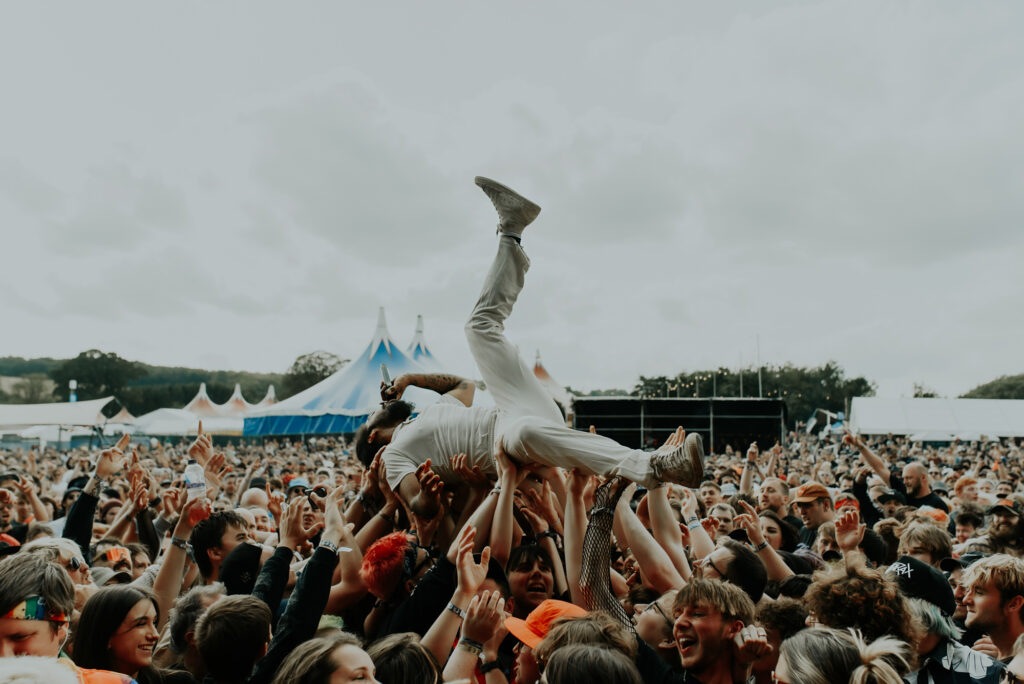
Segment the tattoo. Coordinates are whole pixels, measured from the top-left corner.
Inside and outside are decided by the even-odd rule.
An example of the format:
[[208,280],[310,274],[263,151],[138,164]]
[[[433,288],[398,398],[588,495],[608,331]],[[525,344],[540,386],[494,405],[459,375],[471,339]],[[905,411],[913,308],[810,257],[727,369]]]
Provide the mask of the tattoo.
[[469,381],[461,377],[447,374],[409,374],[406,376],[409,385],[418,387],[434,391],[440,394],[445,394],[456,389],[465,388],[469,386]]

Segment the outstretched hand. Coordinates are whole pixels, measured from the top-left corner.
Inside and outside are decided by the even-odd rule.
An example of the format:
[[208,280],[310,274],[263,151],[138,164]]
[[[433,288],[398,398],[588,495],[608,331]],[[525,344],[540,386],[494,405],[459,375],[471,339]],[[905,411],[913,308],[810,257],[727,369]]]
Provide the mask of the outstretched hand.
[[131,436],[125,433],[114,446],[101,452],[95,468],[95,474],[98,479],[109,480],[124,468],[128,460],[128,456],[125,452],[131,440]]
[[473,552],[476,533],[476,529],[470,525],[466,525],[459,534],[456,562],[459,593],[466,597],[475,595],[486,578],[491,554],[490,546],[485,546],[480,555],[480,563],[475,562]]
[[195,441],[189,446],[188,453],[189,457],[196,460],[204,469],[213,455],[213,449],[212,438],[203,431],[202,421],[200,420],[198,426],[198,433]]
[[860,523],[859,512],[855,510],[848,510],[835,519],[836,538],[837,544],[844,553],[857,550],[864,538],[866,529],[866,525]]

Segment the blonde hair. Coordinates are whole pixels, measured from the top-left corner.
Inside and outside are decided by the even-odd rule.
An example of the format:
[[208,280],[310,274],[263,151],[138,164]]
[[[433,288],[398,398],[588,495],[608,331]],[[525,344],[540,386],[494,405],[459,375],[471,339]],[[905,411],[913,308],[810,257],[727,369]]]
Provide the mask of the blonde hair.
[[812,629],[806,629],[781,643],[780,658],[785,658],[791,681],[803,684],[832,684],[836,682],[848,682],[852,684],[903,684],[902,673],[909,671],[910,646],[904,642],[889,636],[882,637],[870,643],[866,642],[858,630],[852,629],[845,631],[830,628],[821,627]]
[[924,548],[930,553],[933,563],[952,555],[952,540],[946,531],[929,522],[915,521],[906,526],[899,538],[899,555],[908,555],[908,550],[911,546],[918,545]]
[[[1007,554],[995,554],[977,561],[967,568],[964,572],[961,582],[964,586],[970,587],[977,584],[986,584],[991,581],[999,591],[1004,602],[1015,596],[1024,596],[1024,560],[1016,558]],[[1020,616],[1024,619],[1024,606]]]

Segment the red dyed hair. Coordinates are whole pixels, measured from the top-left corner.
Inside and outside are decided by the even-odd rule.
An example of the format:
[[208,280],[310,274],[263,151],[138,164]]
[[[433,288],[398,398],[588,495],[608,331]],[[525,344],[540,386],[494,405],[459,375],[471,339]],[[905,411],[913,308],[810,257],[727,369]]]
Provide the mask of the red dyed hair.
[[413,539],[408,533],[399,531],[380,538],[369,547],[363,557],[360,576],[370,593],[379,598],[384,599],[390,598],[401,580],[406,551]]

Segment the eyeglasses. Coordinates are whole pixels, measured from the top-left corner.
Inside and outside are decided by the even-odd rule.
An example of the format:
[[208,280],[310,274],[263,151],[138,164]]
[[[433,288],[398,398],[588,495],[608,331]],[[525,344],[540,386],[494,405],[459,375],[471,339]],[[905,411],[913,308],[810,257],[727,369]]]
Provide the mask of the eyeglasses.
[[656,601],[651,601],[644,610],[647,611],[652,610],[658,613],[665,621],[671,630],[674,626],[674,623],[668,616]]
[[708,566],[712,568],[720,577],[725,578],[726,576],[724,572],[718,567],[715,564],[712,560],[710,555],[709,555],[698,561],[700,565],[704,566]]

